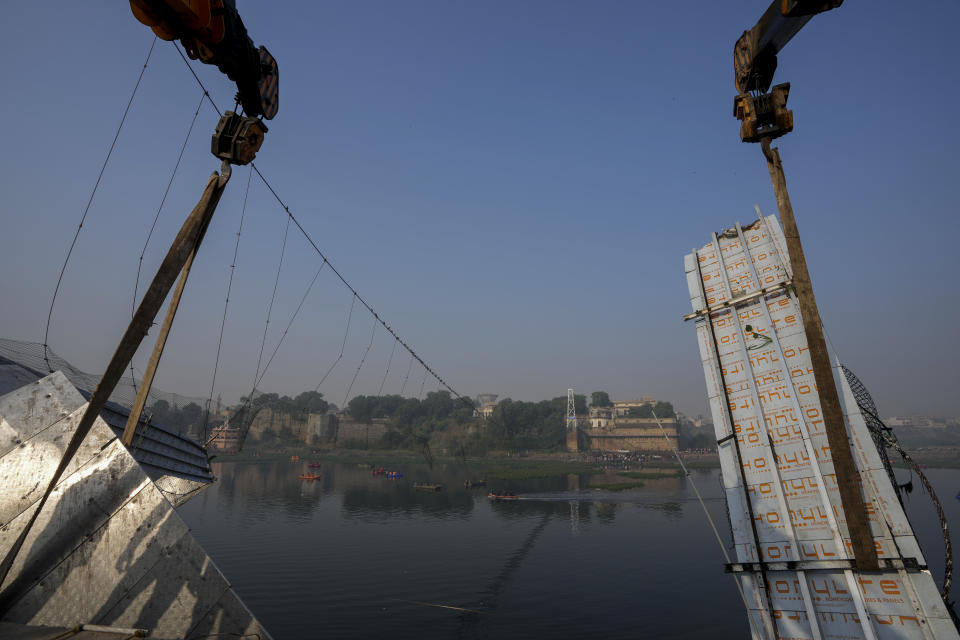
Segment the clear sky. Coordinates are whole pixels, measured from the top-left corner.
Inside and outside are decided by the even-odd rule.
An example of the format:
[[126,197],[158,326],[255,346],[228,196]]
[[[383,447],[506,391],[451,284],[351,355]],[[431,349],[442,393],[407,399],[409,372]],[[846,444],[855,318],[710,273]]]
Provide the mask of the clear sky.
[[[759,146],[740,143],[733,113],[732,46],[742,31],[755,23],[768,2],[253,2],[240,0],[239,9],[255,43],[267,45],[280,64],[280,109],[256,162],[334,264],[391,325],[459,392],[533,400],[604,389],[616,400],[654,394],[689,414],[706,413],[705,387],[692,326],[681,321],[689,306],[681,258],[715,231],[777,209]],[[779,143],[822,317],[839,355],[870,388],[883,415],[905,413],[960,414],[957,269],[958,90],[956,36],[960,5],[951,1],[916,3],[854,1],[812,20],[781,55],[776,82],[791,82],[796,129]],[[0,336],[40,342],[56,277],[153,36],[133,18],[126,3],[4,3],[0,34],[3,130],[0,271]],[[171,44],[159,41],[84,226],[54,311],[49,343],[60,354],[90,372],[103,370],[129,318],[138,258],[201,93]],[[194,268],[156,383],[165,390],[207,396],[248,170],[237,168]],[[285,225],[285,216],[255,176],[250,189],[216,390],[234,402],[252,383]],[[314,387],[340,351],[351,294],[323,272],[261,387],[290,394]],[[217,161],[208,152],[217,115],[204,105],[143,263],[151,274]],[[291,230],[266,344],[270,353],[320,262],[302,238]],[[370,337],[371,317],[355,309],[343,357],[320,391],[340,405]],[[380,329],[351,393],[377,393],[392,347]],[[220,107],[230,107],[235,89],[212,66],[195,66]],[[397,351],[383,392],[400,392],[409,360]],[[418,392],[423,371],[414,369],[405,391]],[[135,360],[142,370],[150,345]]]

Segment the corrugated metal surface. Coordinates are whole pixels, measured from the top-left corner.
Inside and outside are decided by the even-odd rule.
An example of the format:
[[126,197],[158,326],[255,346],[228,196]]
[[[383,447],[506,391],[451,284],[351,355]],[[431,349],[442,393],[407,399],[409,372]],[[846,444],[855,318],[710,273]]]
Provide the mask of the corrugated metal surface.
[[736,552],[739,575],[750,604],[749,614],[755,637],[772,638],[774,624],[780,638],[958,638],[957,633],[935,585],[844,376],[835,368],[854,457],[862,480],[870,527],[878,554],[886,569],[879,573],[864,574],[850,569],[851,545],[834,472],[799,309],[789,281],[790,271],[781,229],[773,215],[742,228],[737,224],[685,258],[685,269],[719,451]]
[[[206,488],[214,479],[204,447],[193,440],[162,425],[149,424],[141,418],[131,448],[134,456],[172,504],[179,505]],[[6,393],[43,377],[47,363],[43,358],[42,345],[4,339],[0,339],[0,393]],[[114,394],[101,412],[101,416],[117,435],[121,435],[129,415],[129,405],[122,402],[132,401],[132,383],[127,377],[119,392]],[[80,371],[52,352],[48,352],[49,363],[64,367],[62,372],[75,388],[87,399],[99,381],[98,377]],[[154,399],[165,399],[169,396],[182,405],[187,398],[157,391],[149,396]]]
[[[103,420],[98,419],[37,519],[5,582],[0,587],[0,599],[7,604],[3,621],[32,625],[73,626],[79,622],[150,629],[156,638],[256,633],[268,637],[188,530],[171,505]],[[27,522],[87,403],[61,373],[56,373],[0,398],[0,553],[6,553]]]

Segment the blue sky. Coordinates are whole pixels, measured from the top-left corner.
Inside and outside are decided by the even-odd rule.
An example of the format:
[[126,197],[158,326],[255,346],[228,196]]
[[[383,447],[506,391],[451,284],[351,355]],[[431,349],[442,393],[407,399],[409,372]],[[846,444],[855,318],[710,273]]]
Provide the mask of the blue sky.
[[[693,327],[681,321],[689,310],[681,256],[733,222],[753,220],[753,203],[774,214],[775,202],[759,147],[740,143],[733,113],[732,45],[758,19],[766,3],[540,2],[370,2],[258,3],[239,1],[239,8],[255,43],[267,45],[280,64],[280,111],[256,162],[337,268],[424,359],[462,394],[489,392],[529,400],[605,388],[615,400],[653,394],[694,415],[707,410]],[[952,44],[960,10],[955,2],[850,4],[813,19],[781,55],[776,82],[791,82],[796,130],[779,142],[822,316],[840,356],[871,389],[882,413],[960,414],[956,285],[958,210],[955,199],[958,89]],[[0,28],[5,146],[0,160],[2,228],[0,336],[40,341],[57,274],[153,36],[121,3],[9,4]],[[102,371],[129,317],[138,257],[201,93],[171,44],[159,41],[80,236],[52,320],[50,346],[82,368]],[[239,167],[222,201],[195,267],[156,384],[167,390],[204,397],[209,388],[247,171]],[[255,177],[250,190],[216,390],[231,402],[251,387],[285,224],[284,214]],[[261,386],[288,394],[314,387],[340,350],[351,295],[327,272],[320,279]],[[217,163],[207,152],[217,114],[204,105],[143,263],[151,273]],[[291,231],[267,342],[269,354],[320,262],[304,240]],[[355,311],[342,362],[320,390],[340,405],[369,339],[372,319]],[[392,343],[380,330],[351,393],[377,393]],[[220,107],[230,107],[235,90],[212,66],[195,66]],[[400,392],[408,360],[396,355],[383,392]],[[415,368],[405,392],[418,391],[422,373]]]

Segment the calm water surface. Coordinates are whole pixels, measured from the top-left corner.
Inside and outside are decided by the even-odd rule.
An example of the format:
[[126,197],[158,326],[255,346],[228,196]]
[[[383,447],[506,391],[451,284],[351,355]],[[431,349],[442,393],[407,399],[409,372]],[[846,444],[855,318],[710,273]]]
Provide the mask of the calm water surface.
[[[486,489],[466,490],[463,481],[476,475],[459,465],[404,465],[405,478],[388,481],[354,465],[323,463],[318,481],[299,481],[303,463],[214,463],[218,483],[178,511],[253,612],[277,640],[308,637],[369,638],[383,634],[391,638],[640,638],[748,638],[746,618],[732,578],[723,572],[723,556],[687,479],[648,480],[642,489],[613,493],[581,489],[587,478],[574,476],[490,484],[524,494],[518,502],[490,503]],[[943,553],[934,512],[925,497],[916,492],[908,499],[907,508],[938,583],[942,580]],[[693,479],[722,535],[730,536],[717,470],[694,471]],[[960,471],[932,469],[928,471],[956,532],[960,530]],[[436,494],[413,490],[413,481],[441,482],[447,489]]]

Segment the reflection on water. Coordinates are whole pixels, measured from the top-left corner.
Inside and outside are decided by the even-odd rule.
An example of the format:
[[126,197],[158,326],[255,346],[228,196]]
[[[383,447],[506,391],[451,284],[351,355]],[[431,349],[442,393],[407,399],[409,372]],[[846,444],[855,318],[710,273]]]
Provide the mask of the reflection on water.
[[[322,636],[341,638],[387,633],[393,638],[628,637],[702,637],[704,628],[715,638],[748,637],[745,615],[730,576],[723,572],[721,553],[686,478],[646,480],[643,488],[617,493],[589,490],[589,477],[571,476],[495,483],[467,490],[463,482],[478,475],[459,465],[404,465],[402,480],[385,479],[355,465],[325,463],[312,470],[321,477],[315,481],[298,480],[304,466],[287,463],[215,463],[218,484],[178,510],[245,601],[277,639]],[[725,535],[727,518],[717,470],[695,472],[694,478],[716,523]],[[907,505],[936,576],[942,564],[942,546],[935,537],[936,522],[927,523],[921,499]],[[486,497],[488,489],[519,492],[520,501],[490,502]],[[959,484],[960,473],[931,471],[935,484]],[[416,490],[413,482],[441,483],[446,488],[438,492]]]

